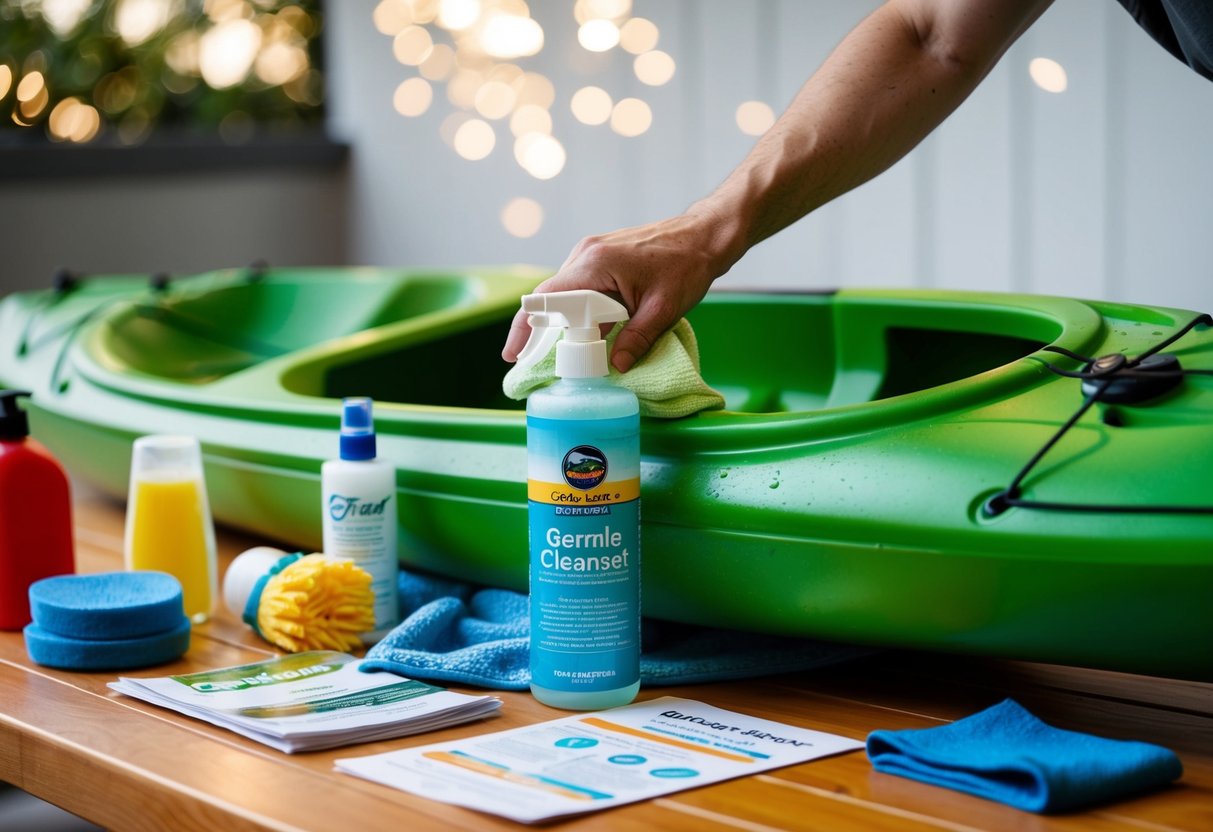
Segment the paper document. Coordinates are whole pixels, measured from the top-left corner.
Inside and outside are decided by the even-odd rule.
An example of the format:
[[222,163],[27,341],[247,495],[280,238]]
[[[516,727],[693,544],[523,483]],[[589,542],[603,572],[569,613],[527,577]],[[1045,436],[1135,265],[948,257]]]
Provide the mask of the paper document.
[[467,696],[387,672],[362,673],[358,668],[362,661],[345,653],[314,651],[278,657],[252,664],[185,675],[146,679],[122,677],[108,686],[115,691],[201,719],[289,753],[410,735],[496,714],[502,703],[492,696]]
[[338,770],[421,796],[529,823],[606,808],[861,748],[863,742],[722,710],[694,700],[665,697],[627,706],[459,740],[358,758],[335,760]]

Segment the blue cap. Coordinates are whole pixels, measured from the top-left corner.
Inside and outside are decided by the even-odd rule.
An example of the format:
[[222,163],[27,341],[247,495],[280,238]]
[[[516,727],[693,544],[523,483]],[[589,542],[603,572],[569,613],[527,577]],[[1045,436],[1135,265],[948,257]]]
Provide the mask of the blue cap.
[[365,397],[343,399],[340,441],[340,458],[344,460],[370,460],[376,458],[376,438],[373,425],[372,399]]

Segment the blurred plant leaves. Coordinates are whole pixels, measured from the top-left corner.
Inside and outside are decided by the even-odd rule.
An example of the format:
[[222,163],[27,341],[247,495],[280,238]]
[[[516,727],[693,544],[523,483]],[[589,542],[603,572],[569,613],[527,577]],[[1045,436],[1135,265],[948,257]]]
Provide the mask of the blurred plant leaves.
[[[242,140],[259,131],[279,133],[320,124],[323,119],[322,17],[319,0],[292,3],[275,0],[0,0],[0,143],[42,142],[63,139],[50,128],[50,115],[59,103],[73,98],[96,109],[101,124],[93,140],[134,144],[153,135],[237,136]],[[262,53],[273,44],[295,60],[291,71],[300,70],[286,83],[268,83],[251,69],[240,83],[219,90],[206,83],[196,61],[169,60],[171,49],[195,49],[204,35],[225,20],[249,20],[259,28]],[[46,94],[23,103],[17,96],[23,78],[40,71]],[[138,8],[129,9],[124,39],[118,20],[124,2]],[[143,40],[131,36],[131,19],[151,33]],[[69,23],[79,13],[76,23],[63,31],[65,15]],[[36,77],[28,83],[27,89],[36,89]],[[239,130],[225,131],[228,125],[238,125]]]

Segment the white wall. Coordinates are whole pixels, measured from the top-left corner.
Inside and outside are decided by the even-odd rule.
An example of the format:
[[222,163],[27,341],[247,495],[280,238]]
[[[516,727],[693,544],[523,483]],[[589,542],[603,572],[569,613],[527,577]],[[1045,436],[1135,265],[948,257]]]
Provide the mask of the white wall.
[[[969,288],[1055,293],[1213,310],[1209,197],[1213,192],[1213,86],[1155,45],[1113,0],[1059,0],[1014,48],[973,97],[933,136],[889,172],[754,249],[726,279],[730,284],[821,287],[867,285]],[[333,132],[352,143],[349,252],[353,262],[388,265],[528,262],[557,267],[579,237],[676,213],[723,178],[753,142],[734,126],[733,111],[742,100],[759,97],[780,109],[834,45],[875,3],[868,0],[634,0],[634,14],[650,18],[661,27],[661,44],[679,63],[674,80],[662,88],[646,88],[631,75],[630,56],[618,51],[592,56],[576,44],[571,0],[531,0],[531,10],[546,32],[545,51],[522,64],[556,80],[555,133],[570,151],[566,169],[552,181],[535,181],[515,164],[508,129],[499,125],[497,149],[481,162],[461,160],[439,137],[439,124],[452,107],[442,98],[421,118],[403,118],[392,109],[393,91],[416,71],[393,60],[391,39],[375,30],[371,15],[377,0],[342,0],[329,4],[329,58]],[[572,92],[588,83],[649,100],[656,116],[650,132],[630,140],[574,121],[567,107]],[[545,226],[531,239],[514,239],[502,227],[498,212],[515,195],[535,198],[546,208]],[[1038,55],[1055,59],[1067,69],[1070,88],[1061,95],[1041,91],[1027,78],[1027,62]]]

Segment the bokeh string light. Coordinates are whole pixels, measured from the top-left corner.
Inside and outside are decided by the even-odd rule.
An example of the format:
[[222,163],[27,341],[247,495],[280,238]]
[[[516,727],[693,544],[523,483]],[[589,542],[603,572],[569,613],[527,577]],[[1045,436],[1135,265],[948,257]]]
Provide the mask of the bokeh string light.
[[[488,157],[499,143],[513,140],[513,161],[530,176],[542,181],[557,177],[565,168],[569,156],[565,144],[554,131],[552,110],[558,99],[553,79],[525,68],[526,59],[537,55],[545,46],[545,31],[524,0],[380,0],[371,15],[378,31],[392,39],[393,55],[413,72],[395,90],[393,105],[399,114],[413,118],[428,112],[442,96],[456,111],[443,118],[439,132],[445,142],[462,158],[474,161]],[[653,21],[633,15],[633,0],[577,0],[571,6],[580,47],[594,53],[624,52],[638,81],[653,88],[668,83],[677,72],[674,57],[657,49],[661,33]],[[603,87],[590,85],[563,94],[576,121],[588,126],[606,126],[620,137],[633,138],[648,132],[654,120],[651,104],[637,97],[615,97]],[[541,205],[528,198],[516,197],[501,212],[502,225],[513,237],[531,237],[541,229],[544,213]],[[445,85],[444,94],[433,87]]]
[[774,123],[776,118],[772,108],[767,103],[757,100],[748,100],[739,105],[735,112],[735,121],[742,133],[752,136],[762,136]]
[[519,238],[529,238],[538,232],[542,226],[544,215],[542,206],[535,200],[525,197],[516,197],[508,202],[501,212],[501,221],[508,233]]
[[259,129],[294,129],[323,122],[323,79],[318,63],[321,20],[318,0],[104,0],[0,0],[0,124],[15,138],[48,138],[54,142],[85,143],[106,137],[123,144],[139,144],[159,129],[179,129],[241,141],[251,138]]
[[1038,57],[1031,60],[1028,67],[1029,75],[1033,82],[1044,91],[1057,94],[1065,92],[1068,87],[1068,79],[1066,71],[1062,65],[1053,59]]

